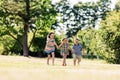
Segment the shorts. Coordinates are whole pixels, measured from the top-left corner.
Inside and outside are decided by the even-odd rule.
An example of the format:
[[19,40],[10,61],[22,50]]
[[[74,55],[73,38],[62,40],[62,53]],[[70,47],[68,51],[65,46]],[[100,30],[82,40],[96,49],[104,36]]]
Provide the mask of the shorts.
[[48,55],[52,54],[52,53],[56,51],[54,50],[44,50],[44,52]]
[[81,55],[73,54],[73,59],[76,60],[74,59],[79,59],[80,60],[81,59]]
[[69,55],[69,51],[67,49],[66,51],[62,50],[61,51],[61,55],[64,54],[65,54]]

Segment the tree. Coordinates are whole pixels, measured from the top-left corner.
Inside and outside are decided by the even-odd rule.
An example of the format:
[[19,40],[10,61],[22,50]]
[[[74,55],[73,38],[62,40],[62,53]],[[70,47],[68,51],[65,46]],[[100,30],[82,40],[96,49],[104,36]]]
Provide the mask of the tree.
[[88,57],[93,59],[93,54],[94,56],[94,57],[98,58],[102,56],[101,55],[99,51],[100,49],[99,50],[100,46],[100,39],[98,34],[98,30],[96,30],[92,27],[90,27],[84,30],[80,30],[77,34],[77,36],[80,40],[80,42],[83,46],[85,50]]
[[[4,27],[4,31],[18,42],[21,46],[23,50],[23,54],[24,56],[28,56],[28,50],[30,47],[32,43],[33,39],[32,39],[30,44],[28,47],[28,32],[32,31],[34,35],[33,38],[35,37],[35,33],[37,32],[36,30],[44,29],[42,24],[44,23],[42,22],[46,22],[44,24],[45,29],[47,27],[51,28],[52,27],[48,24],[52,24],[54,21],[55,17],[53,17],[55,16],[55,12],[51,3],[49,0],[48,1],[44,0],[35,0],[37,1],[31,0],[1,0],[2,2],[0,6],[1,6],[0,11],[0,19],[2,27]],[[20,41],[19,40],[17,37],[18,33],[19,34],[23,35],[22,39],[23,38],[22,42]],[[49,17],[52,20],[50,21],[49,22]],[[19,30],[16,29],[20,28],[19,29]],[[52,15],[54,14],[54,16]],[[41,18],[43,19],[40,19]]]
[[106,60],[107,61],[113,63],[115,63],[120,64],[120,54],[119,56],[120,52],[120,44],[119,46],[120,38],[120,20],[119,22],[120,18],[120,11],[112,11],[114,12],[110,12],[106,18],[107,19],[102,21],[100,31],[101,29],[101,37],[103,38],[103,42],[107,45],[106,46],[104,50],[104,53],[103,54]]
[[117,2],[115,6],[115,10],[118,11],[120,10],[120,0],[117,0]]
[[59,15],[58,15],[61,19],[55,22],[57,23],[53,25],[57,25],[52,27],[56,28],[56,26],[60,26],[60,23],[64,24],[62,26],[67,29],[66,35],[69,37],[70,37],[77,34],[77,32],[83,28],[92,27],[90,26],[95,27],[96,25],[100,19],[104,19],[106,15],[106,13],[110,11],[110,9],[109,4],[110,6],[110,1],[108,0],[101,0],[96,3],[93,2],[83,3],[80,2],[72,7],[67,0],[63,0],[57,4],[56,5],[56,9]]

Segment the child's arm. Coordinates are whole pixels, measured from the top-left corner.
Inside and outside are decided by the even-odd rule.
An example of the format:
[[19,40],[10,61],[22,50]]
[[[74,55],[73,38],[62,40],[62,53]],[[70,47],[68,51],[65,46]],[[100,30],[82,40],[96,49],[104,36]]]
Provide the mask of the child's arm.
[[58,50],[58,46],[56,42],[54,43]]
[[83,47],[82,50],[83,55],[85,53]]
[[60,48],[62,46],[62,42],[58,47]]
[[72,53],[74,53],[74,47],[73,45],[71,51],[72,49]]
[[70,50],[72,50],[72,54],[74,54],[75,53],[73,48]]
[[46,44],[48,44],[50,39],[47,34],[47,37]]

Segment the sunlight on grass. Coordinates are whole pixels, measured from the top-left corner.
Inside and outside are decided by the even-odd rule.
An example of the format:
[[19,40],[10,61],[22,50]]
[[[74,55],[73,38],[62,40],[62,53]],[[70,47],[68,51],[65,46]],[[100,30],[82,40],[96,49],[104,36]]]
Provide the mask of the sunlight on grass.
[[80,65],[74,66],[73,65],[73,60],[71,59],[67,59],[67,66],[61,66],[62,62],[62,59],[57,58],[55,61],[55,65],[53,67],[51,64],[49,65],[46,64],[46,58],[32,58],[34,57],[28,58],[20,56],[0,56],[0,79],[3,80],[41,80],[39,79],[44,80],[77,80],[107,80],[105,79],[112,80],[119,80],[120,78],[120,65],[108,64],[101,60],[89,60],[83,59]]

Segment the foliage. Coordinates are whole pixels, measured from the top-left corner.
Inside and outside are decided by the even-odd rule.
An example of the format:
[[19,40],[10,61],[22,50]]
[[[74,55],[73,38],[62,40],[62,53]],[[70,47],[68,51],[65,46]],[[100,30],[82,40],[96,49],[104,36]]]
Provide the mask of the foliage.
[[[28,1],[30,0],[1,0],[0,9],[0,34],[1,38],[3,36],[9,35],[8,36],[13,38],[14,44],[14,45],[10,47],[11,49],[11,51],[13,51],[17,53],[21,51],[24,51],[23,46],[27,51],[27,46],[29,50],[32,44],[34,44],[34,38],[38,37],[43,38],[44,38],[51,29],[51,25],[55,22],[55,19],[56,13],[50,0],[32,0]],[[26,51],[24,55],[27,55],[27,53]],[[29,4],[27,3],[25,2],[29,2]],[[42,37],[40,36],[41,34],[42,36]],[[1,42],[3,42],[2,39]],[[32,47],[34,47],[33,45]],[[45,43],[45,40],[44,41]]]
[[120,11],[118,12],[114,11],[110,13],[106,18],[106,20],[103,20],[101,24],[102,28],[101,26],[101,35],[103,39],[103,41],[106,45],[105,53],[103,54],[105,58],[108,62],[116,63],[120,64],[120,54],[119,56],[120,52],[120,44],[119,46],[120,38],[120,20],[119,22],[120,18]]
[[120,9],[120,0],[117,0],[117,2],[115,6],[115,9],[113,10],[119,11]]
[[84,54],[88,56],[86,57],[89,57],[93,59],[94,58],[102,58],[101,50],[100,49],[102,45],[103,45],[99,36],[100,34],[99,35],[98,30],[96,30],[92,27],[90,27],[84,30],[82,30],[78,32],[76,38],[77,36],[80,40],[80,42],[83,46],[85,50],[85,53],[87,54]]
[[[77,34],[77,32],[83,28],[92,27],[90,26],[95,27],[97,23],[100,19],[104,19],[106,15],[106,13],[110,11],[110,1],[108,0],[101,0],[96,3],[92,2],[84,3],[79,2],[79,3],[73,6],[71,6],[69,2],[66,1],[68,0],[63,0],[61,1],[55,6],[58,13],[59,18],[54,25],[53,28],[56,28],[57,26],[61,27],[60,30],[66,28],[66,34],[69,38],[70,37]],[[62,24],[64,25],[61,25]]]

